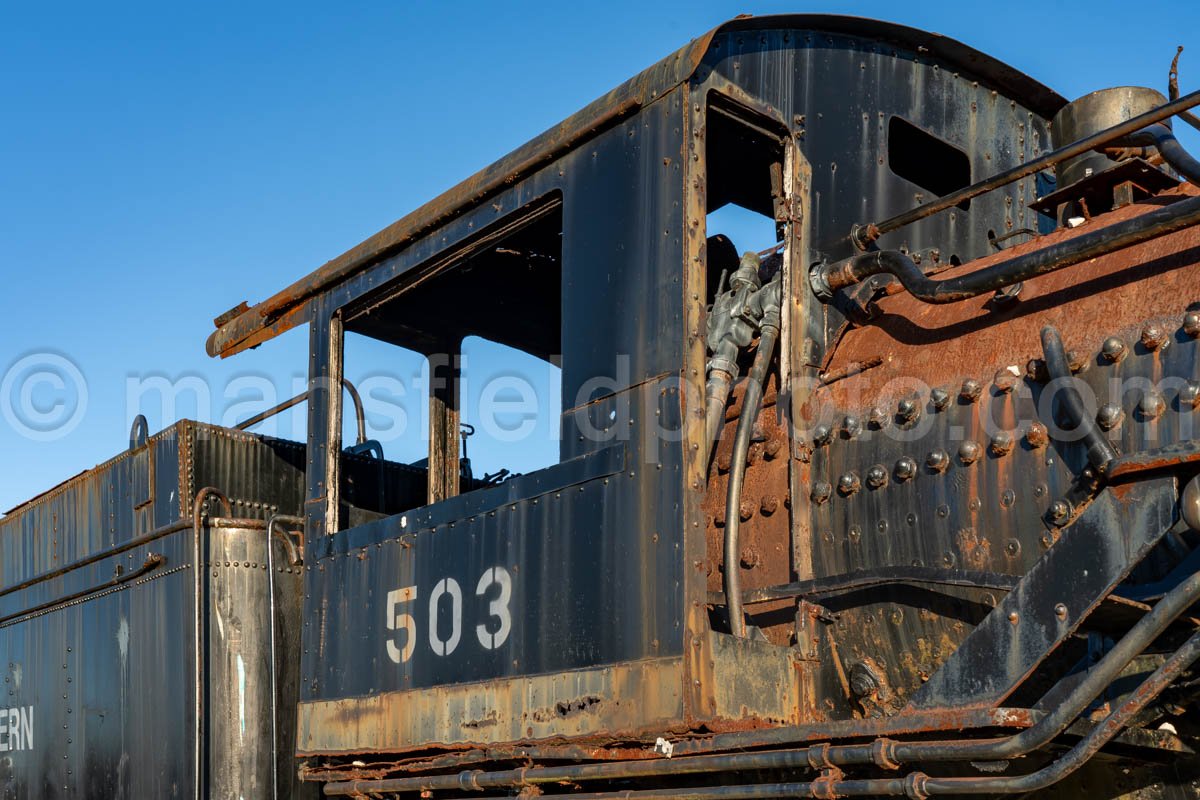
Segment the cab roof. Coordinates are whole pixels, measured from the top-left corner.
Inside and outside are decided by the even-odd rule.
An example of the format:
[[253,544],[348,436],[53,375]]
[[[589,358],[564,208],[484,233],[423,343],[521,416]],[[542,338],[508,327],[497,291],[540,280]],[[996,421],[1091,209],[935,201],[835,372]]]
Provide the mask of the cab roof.
[[310,301],[381,259],[396,253],[421,236],[562,155],[614,121],[631,114],[689,79],[702,63],[715,37],[726,32],[778,29],[803,30],[857,36],[891,44],[939,60],[973,76],[1047,119],[1067,102],[1055,92],[1016,69],[948,37],[897,24],[853,16],[796,14],[755,17],[744,15],[719,25],[588,105],[563,121],[269,298],[251,307],[244,302],[214,320],[217,328],[206,341],[209,356],[227,357],[260,344],[308,320]]

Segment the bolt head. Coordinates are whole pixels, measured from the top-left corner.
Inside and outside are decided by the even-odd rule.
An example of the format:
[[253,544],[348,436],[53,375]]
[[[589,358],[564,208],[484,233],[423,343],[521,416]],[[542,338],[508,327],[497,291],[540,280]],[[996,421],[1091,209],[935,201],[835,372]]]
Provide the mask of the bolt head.
[[1140,416],[1145,420],[1150,420],[1157,419],[1165,411],[1165,402],[1161,394],[1152,390],[1145,392],[1139,402],[1138,409]]
[[753,516],[755,509],[754,504],[748,500],[744,500],[740,503],[739,510],[739,516],[742,521],[747,521]]
[[963,464],[968,465],[973,463],[978,459],[980,452],[980,447],[978,443],[971,440],[961,442],[958,452],[959,459]]
[[1048,444],[1049,438],[1047,428],[1042,424],[1038,422],[1032,422],[1028,428],[1026,434],[1026,439],[1030,446],[1035,449],[1044,447]]
[[881,465],[874,465],[867,471],[866,478],[867,486],[873,489],[877,489],[886,485],[888,480],[888,471]]
[[1149,324],[1144,327],[1141,333],[1141,341],[1148,351],[1156,351],[1166,343],[1166,330],[1162,326],[1155,324]]
[[1011,432],[1002,431],[995,434],[991,439],[989,447],[991,453],[997,456],[1004,456],[1011,452],[1014,446],[1014,438]]
[[1034,382],[1045,382],[1048,376],[1045,363],[1042,359],[1034,358],[1027,361],[1025,372],[1028,379]]
[[1061,525],[1067,521],[1071,512],[1071,506],[1066,500],[1056,500],[1050,506],[1048,512],[1049,519],[1056,525]]
[[993,381],[994,386],[999,393],[1010,393],[1016,385],[1019,379],[1019,375],[1014,367],[1004,367],[997,371],[994,376]]
[[1186,335],[1193,338],[1200,337],[1200,313],[1194,312],[1189,312],[1184,316],[1183,323],[1183,329]]
[[870,410],[868,417],[868,426],[873,429],[877,430],[881,430],[889,426],[891,422],[891,415],[882,407],[876,406]]
[[943,389],[936,388],[931,391],[930,398],[934,409],[940,411],[945,409],[949,406],[951,398],[949,392]]
[[1181,388],[1178,397],[1179,406],[1181,411],[1195,409],[1200,402],[1200,384],[1190,382]]
[[840,476],[838,480],[838,492],[844,496],[848,496],[857,492],[861,486],[861,482],[859,476],[854,472],[849,472]]
[[932,471],[938,473],[944,472],[948,466],[949,462],[949,458],[945,451],[941,450],[934,450],[927,455],[926,462],[926,466]]
[[898,402],[897,412],[901,419],[906,423],[915,421],[920,416],[921,408],[917,400],[910,398],[906,398]]
[[813,432],[814,443],[818,446],[823,446],[828,444],[832,437],[832,429],[827,425],[818,425]]
[[917,465],[914,459],[907,457],[902,457],[896,461],[894,469],[894,474],[897,480],[901,482],[906,481],[914,477],[917,471]]
[[760,510],[763,515],[772,515],[778,508],[778,498],[774,495],[765,495],[761,498],[760,505]]
[[1101,356],[1107,363],[1118,363],[1127,353],[1127,346],[1122,338],[1114,336],[1104,340],[1101,350]]
[[1082,351],[1076,350],[1072,350],[1065,353],[1068,364],[1068,367],[1072,374],[1086,371],[1089,365],[1089,359],[1087,354]]
[[1120,406],[1114,403],[1107,403],[1100,407],[1098,411],[1096,420],[1098,425],[1102,430],[1107,431],[1111,430],[1119,425],[1123,421],[1124,413]]
[[810,498],[814,504],[821,505],[828,501],[832,493],[832,488],[830,484],[826,482],[818,482],[813,485]]
[[1068,611],[1066,605],[1062,603],[1058,603],[1055,607],[1055,613],[1057,618],[1064,621],[1067,617]]
[[959,395],[961,400],[967,403],[973,403],[977,401],[982,393],[982,384],[978,381],[974,379],[965,379],[961,387]]
[[862,430],[862,425],[860,419],[854,415],[847,415],[842,419],[841,430],[846,439],[851,439],[857,436]]

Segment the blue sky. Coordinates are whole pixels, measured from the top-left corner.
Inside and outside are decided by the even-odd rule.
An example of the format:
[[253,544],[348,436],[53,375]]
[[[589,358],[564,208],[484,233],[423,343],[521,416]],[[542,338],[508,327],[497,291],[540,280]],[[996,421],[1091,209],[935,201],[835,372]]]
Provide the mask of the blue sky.
[[[296,331],[251,353],[221,363],[207,358],[202,347],[213,317],[242,300],[260,300],[537,134],[698,34],[735,14],[823,11],[884,18],[947,34],[1002,59],[1071,97],[1111,85],[1148,85],[1165,90],[1167,66],[1177,44],[1185,45],[1182,82],[1185,92],[1200,86],[1200,4],[1142,2],[1133,21],[1128,3],[829,2],[807,6],[770,2],[697,2],[580,4],[406,3],[7,4],[0,13],[0,272],[4,279],[0,297],[0,376],[40,358],[73,365],[87,388],[86,404],[73,401],[53,384],[38,385],[29,399],[36,414],[78,413],[73,431],[49,441],[34,440],[0,417],[0,510],[11,506],[124,449],[133,398],[151,377],[213,387],[209,402],[182,401],[177,414],[221,419],[248,417],[264,381],[283,399],[305,370],[306,332]],[[515,369],[515,363],[479,345],[473,353],[482,384],[490,371]],[[507,450],[482,446],[473,455],[493,470]],[[153,431],[166,424],[159,403],[132,404],[148,412]],[[392,436],[388,453],[408,458],[411,443]],[[356,362],[346,367],[351,378],[370,377]],[[551,413],[537,421],[547,442]],[[282,419],[275,432],[288,434],[291,423]]]

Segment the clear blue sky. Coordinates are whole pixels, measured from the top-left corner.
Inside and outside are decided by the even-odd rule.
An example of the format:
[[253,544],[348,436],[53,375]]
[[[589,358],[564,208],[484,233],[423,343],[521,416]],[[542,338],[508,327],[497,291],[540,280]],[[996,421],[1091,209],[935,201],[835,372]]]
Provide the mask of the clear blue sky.
[[[52,441],[33,441],[0,417],[0,509],[7,508],[124,449],[129,424],[128,381],[158,375],[174,382],[198,378],[215,388],[209,416],[219,420],[239,397],[221,394],[232,377],[249,373],[271,380],[281,398],[305,368],[306,333],[300,331],[223,364],[207,358],[202,347],[214,316],[242,300],[262,299],[540,132],[703,31],[740,12],[828,11],[884,18],[950,35],[1026,71],[1070,98],[1108,85],[1135,84],[1165,89],[1167,67],[1176,44],[1184,44],[1183,90],[1200,88],[1200,3],[1168,3],[924,2],[724,3],[698,2],[519,5],[403,3],[6,4],[0,19],[0,165],[0,260],[1,376],[28,354],[58,354],[77,366],[88,388],[87,403],[73,432]],[[55,386],[41,385],[30,398],[36,413],[55,414]],[[153,430],[168,422],[149,408]],[[496,452],[478,454],[491,469]]]

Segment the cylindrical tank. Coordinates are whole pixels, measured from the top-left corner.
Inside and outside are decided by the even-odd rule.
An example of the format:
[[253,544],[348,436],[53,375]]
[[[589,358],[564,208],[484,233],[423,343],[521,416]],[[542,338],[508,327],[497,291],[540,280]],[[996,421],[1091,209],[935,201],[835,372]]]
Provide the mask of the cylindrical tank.
[[[1052,119],[1052,132],[1056,146],[1060,147],[1105,129],[1164,104],[1167,100],[1159,91],[1143,87],[1115,87],[1092,92],[1064,106]],[[1060,189],[1110,167],[1117,163],[1100,153],[1092,151],[1060,163],[1056,168],[1057,187]]]

